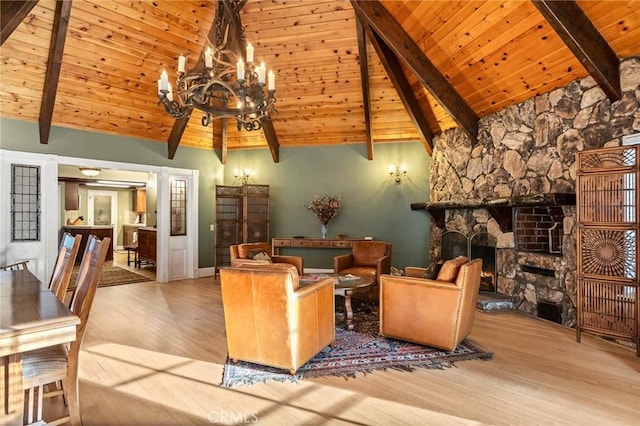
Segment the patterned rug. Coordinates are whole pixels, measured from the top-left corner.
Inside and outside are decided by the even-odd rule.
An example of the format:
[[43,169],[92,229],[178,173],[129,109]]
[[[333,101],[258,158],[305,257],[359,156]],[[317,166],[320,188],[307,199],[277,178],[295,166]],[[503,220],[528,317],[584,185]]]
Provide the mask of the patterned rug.
[[[144,276],[124,269],[116,266],[104,266],[100,276],[99,287],[103,287],[127,284],[150,281],[154,280]],[[80,266],[76,266],[72,275],[68,290],[69,291],[74,290],[77,277],[77,271]]]
[[[366,306],[354,309],[354,331],[344,330],[342,322],[337,319],[336,336],[334,345],[326,348],[299,369],[294,377],[284,370],[240,361],[234,365],[228,358],[223,373],[222,386],[230,387],[270,381],[285,382],[296,382],[301,379],[327,376],[335,376],[347,379],[356,377],[359,372],[365,375],[376,370],[394,369],[404,371],[412,371],[416,368],[435,369],[451,368],[458,361],[474,359],[490,360],[493,354],[482,350],[465,339],[455,351],[448,351],[383,337],[378,335],[378,322],[377,307]],[[335,307],[340,306],[338,299]]]

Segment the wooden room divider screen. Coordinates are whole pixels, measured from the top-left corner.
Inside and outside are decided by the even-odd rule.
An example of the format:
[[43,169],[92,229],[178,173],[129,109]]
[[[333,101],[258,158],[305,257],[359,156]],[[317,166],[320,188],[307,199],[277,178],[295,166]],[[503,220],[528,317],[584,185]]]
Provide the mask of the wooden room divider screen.
[[576,329],[578,343],[582,331],[635,342],[639,358],[640,348],[638,335],[640,313],[638,269],[638,206],[640,198],[638,194],[640,146],[634,145],[585,151],[577,153],[577,216],[578,224],[577,247],[577,301],[578,321]]

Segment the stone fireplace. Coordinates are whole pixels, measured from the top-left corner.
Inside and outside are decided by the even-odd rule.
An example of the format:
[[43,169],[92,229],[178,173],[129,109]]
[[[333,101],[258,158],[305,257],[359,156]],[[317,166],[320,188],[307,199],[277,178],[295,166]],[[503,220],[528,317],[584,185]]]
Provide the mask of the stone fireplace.
[[[435,138],[431,166],[430,201],[411,208],[425,208],[431,215],[430,260],[452,255],[466,244],[467,253],[471,252],[470,239],[475,235],[486,235],[486,241],[477,246],[494,248],[495,266],[495,290],[500,294],[510,296],[519,311],[572,326],[576,323],[576,210],[575,205],[576,151],[621,145],[622,136],[640,132],[640,57],[634,57],[621,60],[620,71],[623,98],[612,103],[590,77],[511,106],[500,112],[480,119],[478,139],[472,143],[465,134],[457,129],[448,130]],[[445,247],[446,235],[456,235],[458,248]]]

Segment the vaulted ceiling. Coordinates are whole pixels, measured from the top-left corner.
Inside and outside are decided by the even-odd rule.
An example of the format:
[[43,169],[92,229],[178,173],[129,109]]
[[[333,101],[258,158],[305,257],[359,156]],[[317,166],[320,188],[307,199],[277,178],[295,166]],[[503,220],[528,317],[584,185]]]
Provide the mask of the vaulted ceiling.
[[[272,133],[238,131],[230,122],[224,139],[220,120],[205,128],[200,123],[201,114],[194,112],[184,129],[176,129],[175,122],[157,103],[157,79],[164,68],[174,80],[178,55],[189,51],[191,59],[201,54],[215,15],[216,1],[140,1],[74,0],[67,11],[61,4],[56,18],[56,0],[18,2],[3,0],[0,82],[1,116],[40,122],[42,139],[43,123],[150,140],[168,144],[169,158],[179,146],[216,149],[224,163],[227,149],[270,147],[275,162],[281,147],[367,143],[371,159],[376,143],[422,140],[429,152],[432,136],[452,127],[460,127],[473,137],[479,118],[591,74],[613,100],[618,96],[611,66],[618,58],[640,55],[640,1],[439,1],[249,0],[240,13],[248,41],[254,45],[256,58],[264,61],[276,74],[277,118],[273,119]],[[59,51],[59,74],[55,65],[55,48]]]

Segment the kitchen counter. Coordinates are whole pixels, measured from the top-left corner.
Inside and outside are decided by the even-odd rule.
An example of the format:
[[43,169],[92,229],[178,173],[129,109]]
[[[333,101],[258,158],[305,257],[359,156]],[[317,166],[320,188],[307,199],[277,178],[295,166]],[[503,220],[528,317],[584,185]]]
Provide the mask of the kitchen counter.
[[113,225],[65,225],[64,228],[67,229],[113,229]]
[[64,226],[63,230],[74,236],[81,235],[82,239],[79,248],[78,254],[76,259],[76,263],[80,263],[85,251],[86,244],[90,235],[94,235],[101,240],[107,236],[111,239],[107,253],[106,260],[113,260],[113,246],[114,242],[113,237],[113,226],[109,225],[68,225]]

